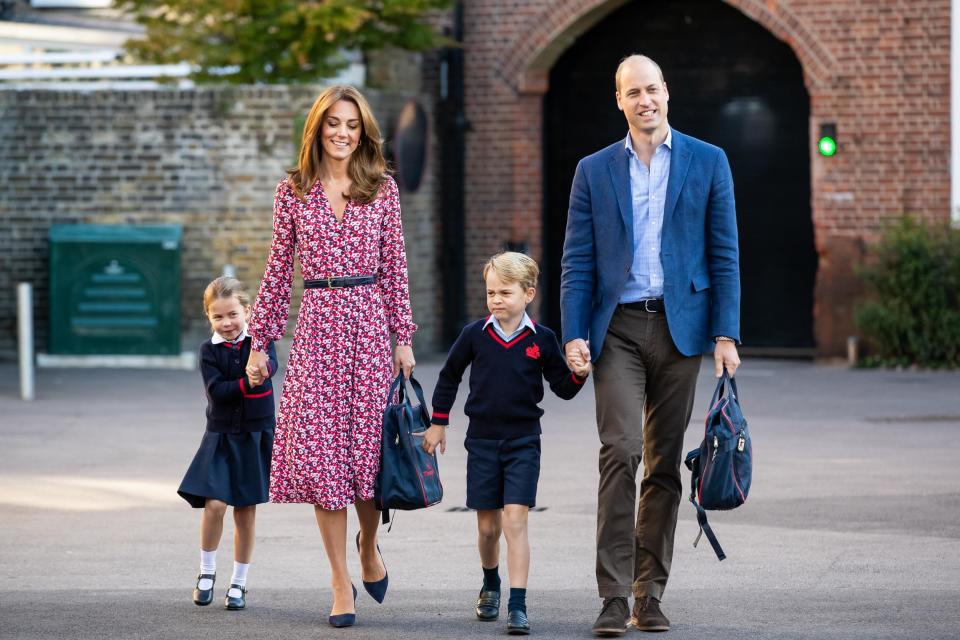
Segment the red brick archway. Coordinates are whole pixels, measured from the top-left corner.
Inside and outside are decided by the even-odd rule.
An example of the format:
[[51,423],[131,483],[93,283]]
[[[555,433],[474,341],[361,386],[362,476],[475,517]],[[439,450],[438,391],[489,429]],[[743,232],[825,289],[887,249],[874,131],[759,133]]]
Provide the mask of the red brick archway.
[[[575,39],[629,0],[561,0],[529,18],[512,44],[505,49],[508,53],[502,66],[503,79],[521,93],[541,94],[546,92],[548,73],[554,62]],[[835,65],[833,56],[801,21],[787,8],[772,0],[722,0],[758,23],[791,47],[802,65],[808,90],[812,90],[823,79],[829,78]]]

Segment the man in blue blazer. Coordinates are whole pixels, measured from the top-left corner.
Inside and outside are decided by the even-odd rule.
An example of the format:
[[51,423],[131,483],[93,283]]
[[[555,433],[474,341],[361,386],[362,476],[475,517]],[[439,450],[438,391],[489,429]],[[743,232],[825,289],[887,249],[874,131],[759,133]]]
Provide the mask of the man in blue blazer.
[[[669,575],[681,488],[680,466],[685,429],[690,419],[702,353],[713,350],[717,377],[725,367],[732,376],[738,365],[740,285],[736,220],[732,176],[723,150],[670,128],[667,119],[669,94],[659,66],[646,56],[633,55],[623,59],[616,73],[616,100],[630,127],[627,138],[581,160],[573,181],[562,263],[561,294],[563,342],[570,365],[592,360],[600,441],[596,575],[603,608],[592,630],[599,636],[623,635],[631,616],[627,598],[635,596],[631,622],[640,630],[665,631],[670,626],[659,605]],[[642,460],[645,468],[640,487],[639,511],[635,513],[637,469]]]

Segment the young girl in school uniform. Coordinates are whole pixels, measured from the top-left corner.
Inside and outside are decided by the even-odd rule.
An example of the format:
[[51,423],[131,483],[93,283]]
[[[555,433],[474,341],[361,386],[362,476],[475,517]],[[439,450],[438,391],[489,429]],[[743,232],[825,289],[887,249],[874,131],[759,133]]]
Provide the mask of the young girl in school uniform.
[[244,372],[252,341],[245,331],[250,312],[250,298],[242,283],[232,277],[219,277],[209,284],[204,293],[204,309],[213,331],[212,337],[200,346],[200,366],[207,397],[206,429],[198,450],[177,492],[193,507],[203,509],[200,530],[200,569],[193,595],[193,602],[201,607],[211,603],[216,575],[216,553],[220,540],[227,506],[232,506],[235,526],[233,574],[225,598],[225,609],[242,610],[246,605],[246,578],[253,551],[256,505],[268,502],[268,487],[275,420],[271,378],[277,369],[277,355],[271,343],[269,353],[268,376],[250,377]]

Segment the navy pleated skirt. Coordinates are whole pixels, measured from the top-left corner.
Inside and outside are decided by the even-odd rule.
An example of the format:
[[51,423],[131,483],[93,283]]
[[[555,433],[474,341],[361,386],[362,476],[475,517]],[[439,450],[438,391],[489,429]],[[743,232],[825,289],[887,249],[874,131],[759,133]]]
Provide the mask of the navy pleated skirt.
[[178,490],[178,494],[195,508],[203,508],[207,499],[220,500],[231,506],[242,507],[268,502],[268,493],[272,450],[274,435],[273,429],[246,433],[220,433],[207,430]]

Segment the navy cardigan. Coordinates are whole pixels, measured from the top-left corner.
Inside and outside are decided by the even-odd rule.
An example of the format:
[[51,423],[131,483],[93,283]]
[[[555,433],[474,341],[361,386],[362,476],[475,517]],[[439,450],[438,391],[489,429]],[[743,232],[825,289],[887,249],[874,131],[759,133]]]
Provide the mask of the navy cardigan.
[[206,413],[208,431],[225,433],[239,433],[260,431],[275,428],[275,417],[272,378],[277,369],[277,355],[273,343],[268,344],[269,376],[261,385],[254,387],[244,372],[251,347],[251,339],[248,335],[241,343],[235,345],[228,342],[215,344],[209,339],[200,346],[200,367],[208,401]]

